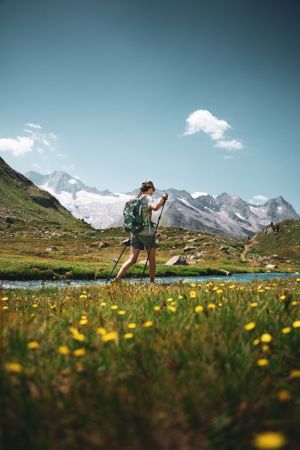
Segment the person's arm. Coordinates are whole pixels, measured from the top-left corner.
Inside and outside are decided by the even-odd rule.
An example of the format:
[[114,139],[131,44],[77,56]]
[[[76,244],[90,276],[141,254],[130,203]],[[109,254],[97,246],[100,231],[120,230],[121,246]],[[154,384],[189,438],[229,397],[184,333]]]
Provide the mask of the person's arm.
[[157,200],[157,201],[150,204],[149,207],[151,210],[156,211],[164,204],[168,197],[168,195],[166,192],[162,197]]

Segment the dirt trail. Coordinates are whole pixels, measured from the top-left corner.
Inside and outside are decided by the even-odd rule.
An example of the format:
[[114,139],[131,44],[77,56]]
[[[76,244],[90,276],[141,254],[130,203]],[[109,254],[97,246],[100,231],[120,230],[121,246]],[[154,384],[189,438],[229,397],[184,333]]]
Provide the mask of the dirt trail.
[[244,249],[241,253],[240,255],[240,259],[243,261],[247,261],[246,255],[249,249],[250,249],[254,246],[255,242],[251,240],[249,243],[245,244]]

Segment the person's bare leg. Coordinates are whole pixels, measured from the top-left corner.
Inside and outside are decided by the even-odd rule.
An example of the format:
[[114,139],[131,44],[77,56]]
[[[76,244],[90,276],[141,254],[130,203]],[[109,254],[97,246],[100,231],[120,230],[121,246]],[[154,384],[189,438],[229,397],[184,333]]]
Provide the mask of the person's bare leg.
[[115,280],[117,280],[121,279],[126,272],[132,265],[136,263],[140,251],[139,249],[135,249],[131,247],[130,252],[130,256],[128,260],[124,262],[115,278]]
[[148,256],[149,260],[149,267],[150,283],[154,283],[156,270],[156,261],[155,248],[150,248],[152,249],[146,249],[147,251]]

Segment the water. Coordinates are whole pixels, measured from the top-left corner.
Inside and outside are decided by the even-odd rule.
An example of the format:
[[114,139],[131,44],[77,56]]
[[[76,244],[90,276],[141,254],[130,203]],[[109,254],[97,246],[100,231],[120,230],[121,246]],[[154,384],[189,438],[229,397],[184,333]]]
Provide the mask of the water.
[[[203,283],[211,281],[234,282],[238,281],[243,282],[249,282],[255,280],[264,280],[286,278],[298,277],[300,273],[259,273],[257,274],[250,273],[238,274],[228,276],[211,275],[205,276],[192,276],[180,277],[176,276],[164,277],[156,277],[156,284],[172,284],[180,282]],[[6,280],[0,281],[0,286],[6,289],[36,289],[48,287],[76,287],[92,285],[106,285],[106,279],[99,279],[97,280],[79,280],[59,281],[58,280],[52,281],[43,281],[39,280],[25,281],[10,281]],[[140,280],[139,278],[133,278],[131,279],[124,279],[123,283],[128,283],[139,284]],[[148,282],[147,277],[144,281]]]

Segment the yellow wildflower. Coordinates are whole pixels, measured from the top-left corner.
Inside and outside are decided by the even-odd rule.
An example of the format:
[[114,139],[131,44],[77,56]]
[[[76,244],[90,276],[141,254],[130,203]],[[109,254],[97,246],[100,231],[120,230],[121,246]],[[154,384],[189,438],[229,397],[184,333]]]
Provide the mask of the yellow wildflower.
[[36,349],[41,345],[36,341],[31,341],[33,342],[29,342],[27,345],[27,348],[30,349]]
[[4,302],[8,301],[8,297],[2,297],[1,301],[2,300]]
[[74,349],[73,354],[74,356],[81,357],[85,355],[86,354],[86,350],[83,348],[79,348],[75,350]]
[[257,365],[261,367],[267,366],[269,363],[268,359],[264,358],[259,359],[257,361]]
[[154,306],[153,310],[154,308],[154,311],[160,311],[160,306]]
[[283,334],[287,334],[291,332],[292,330],[292,328],[290,327],[285,327],[281,329],[281,331]]
[[255,322],[250,322],[244,326],[244,328],[246,331],[250,331],[254,329],[256,326]]
[[125,310],[120,310],[119,312],[118,310],[118,315],[123,316],[127,313],[126,312]]
[[223,290],[221,289],[217,289],[217,292],[216,290],[217,295],[221,295],[223,292]]
[[72,336],[72,338],[78,341],[82,341],[81,342],[85,340],[86,339],[84,335],[79,332],[77,328],[71,327],[69,327],[69,331],[71,332]]
[[86,318],[82,318],[79,322],[80,325],[84,325],[88,323],[88,319]]
[[12,362],[10,363],[6,363],[5,366],[5,370],[9,372],[15,373],[19,373],[22,372],[23,368],[22,368],[21,364],[20,364],[16,362]]
[[82,299],[87,299],[87,295],[85,294],[81,294],[79,298]]
[[271,334],[265,333],[261,335],[261,342],[266,343],[270,343],[272,340],[272,336],[270,335]]
[[295,321],[293,323],[293,327],[296,328],[300,328],[300,320]]
[[106,330],[102,327],[98,327],[96,330],[97,334],[102,335],[100,336],[104,336],[106,334]]
[[70,352],[68,347],[64,345],[60,346],[58,348],[58,353],[62,355],[67,356],[69,353]]
[[134,333],[125,333],[124,335],[124,339],[132,339],[134,335],[132,334]]
[[172,312],[176,312],[176,307],[172,306],[173,305],[168,305],[167,310],[168,308],[168,311]]
[[262,432],[264,433],[257,434],[253,441],[253,443],[254,447],[258,449],[269,450],[274,450],[282,448],[286,443],[287,441],[285,437],[282,433],[278,432]]
[[111,308],[111,310],[117,310],[118,308],[118,306],[116,305],[112,305]]
[[255,308],[259,305],[258,304],[257,302],[252,302],[250,305],[250,307]]
[[286,296],[284,295],[282,295],[278,298],[283,301],[284,300],[286,299]]
[[260,343],[260,339],[257,338],[253,340],[252,344],[255,346],[256,346]]
[[128,323],[127,327],[130,329],[135,329],[136,327],[136,323]]
[[110,332],[106,333],[106,334],[102,336],[102,340],[103,342],[107,342],[113,340],[117,341],[118,337],[118,333],[116,332]]
[[230,285],[229,288],[229,289],[233,289],[237,286],[233,284],[234,285]]
[[194,299],[198,296],[197,295],[196,291],[190,291],[189,295],[191,299]]
[[167,302],[173,302],[173,298],[169,298],[168,297]]
[[100,306],[104,307],[108,304],[106,302],[102,302],[101,301]]
[[277,397],[279,400],[284,402],[285,401],[289,401],[291,398],[291,393],[290,395],[289,391],[285,390],[282,390],[278,392]]
[[300,370],[298,369],[293,369],[295,370],[291,370],[289,376],[289,377],[293,379],[296,378],[300,378]]
[[262,351],[265,352],[269,351],[269,346],[267,344],[263,344],[265,345],[262,345]]
[[145,323],[144,321],[144,325],[143,323],[144,327],[146,327],[147,328],[152,326],[153,324],[153,322],[151,321],[146,321]]
[[195,308],[195,312],[198,313],[202,312],[204,310],[203,306],[199,305],[198,304]]
[[259,294],[260,293],[264,293],[266,291],[263,289],[258,289]]
[[2,310],[8,310],[9,309],[7,305],[3,305],[5,306],[2,306]]
[[209,303],[207,306],[208,309],[215,309],[216,307],[216,305],[215,304]]
[[35,303],[33,304],[32,305],[33,308],[37,308],[38,306],[39,305]]

